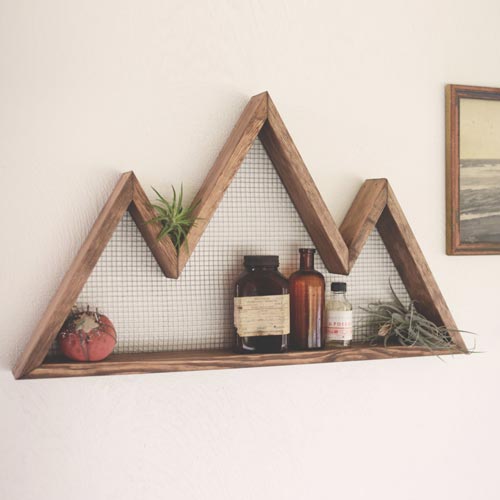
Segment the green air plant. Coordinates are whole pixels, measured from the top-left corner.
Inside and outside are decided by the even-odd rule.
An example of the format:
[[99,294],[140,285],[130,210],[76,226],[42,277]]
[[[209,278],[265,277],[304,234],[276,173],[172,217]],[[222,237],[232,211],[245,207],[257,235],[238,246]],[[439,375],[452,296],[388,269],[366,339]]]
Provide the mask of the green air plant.
[[361,308],[371,315],[372,319],[369,323],[376,326],[376,332],[367,339],[372,343],[379,343],[383,341],[384,346],[394,344],[408,347],[417,346],[427,347],[431,352],[458,347],[452,342],[451,330],[443,326],[438,326],[416,310],[415,301],[410,301],[407,306],[401,301],[391,286],[393,301],[370,303],[367,308]]
[[181,183],[181,186],[178,197],[174,187],[172,185],[173,197],[171,203],[154,188],[152,188],[158,197],[156,203],[150,204],[157,211],[157,216],[147,221],[149,223],[160,222],[163,226],[157,237],[158,241],[168,235],[172,241],[178,253],[183,243],[187,246],[187,235],[190,228],[195,225],[197,219],[194,212],[200,202],[192,204],[188,207],[183,207],[183,187]]

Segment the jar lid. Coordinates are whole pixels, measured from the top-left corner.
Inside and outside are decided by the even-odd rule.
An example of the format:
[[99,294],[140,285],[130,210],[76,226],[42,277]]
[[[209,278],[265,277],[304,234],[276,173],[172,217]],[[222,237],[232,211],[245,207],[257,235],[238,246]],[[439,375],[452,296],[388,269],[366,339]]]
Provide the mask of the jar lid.
[[331,285],[331,291],[345,292],[347,287],[345,282],[332,282]]
[[247,267],[260,267],[258,266],[267,267],[279,267],[279,256],[273,255],[244,255],[244,265]]

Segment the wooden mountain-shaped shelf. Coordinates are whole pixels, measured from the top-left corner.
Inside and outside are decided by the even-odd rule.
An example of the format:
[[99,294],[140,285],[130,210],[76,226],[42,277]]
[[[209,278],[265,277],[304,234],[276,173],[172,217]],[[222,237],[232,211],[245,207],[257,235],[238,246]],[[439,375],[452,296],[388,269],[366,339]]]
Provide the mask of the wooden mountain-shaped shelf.
[[433,354],[426,349],[415,347],[378,347],[358,345],[348,348],[269,355],[240,355],[225,351],[187,351],[126,354],[114,354],[104,361],[88,363],[49,360],[47,355],[57,335],[125,212],[129,212],[165,276],[174,280],[180,276],[255,139],[259,137],[328,271],[338,274],[349,275],[372,230],[376,227],[411,298],[417,301],[421,312],[437,324],[446,326],[452,333],[452,339],[456,347],[439,353],[446,354],[467,352],[451,314],[391,188],[385,179],[367,180],[360,189],[341,226],[337,227],[269,95],[265,92],[253,97],[246,107],[195,198],[198,223],[191,229],[179,255],[168,238],[158,241],[156,237],[161,228],[159,224],[146,224],[155,214],[139,182],[132,172],[123,174],[101,212],[13,370],[15,378],[33,378],[180,371],[314,363],[419,356]]

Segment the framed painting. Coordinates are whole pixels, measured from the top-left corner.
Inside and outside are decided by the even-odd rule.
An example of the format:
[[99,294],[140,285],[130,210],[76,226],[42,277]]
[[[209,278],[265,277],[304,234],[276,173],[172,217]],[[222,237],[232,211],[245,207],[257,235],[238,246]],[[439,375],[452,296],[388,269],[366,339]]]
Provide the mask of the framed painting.
[[500,254],[500,88],[481,87],[457,85],[446,85],[446,159],[447,255]]

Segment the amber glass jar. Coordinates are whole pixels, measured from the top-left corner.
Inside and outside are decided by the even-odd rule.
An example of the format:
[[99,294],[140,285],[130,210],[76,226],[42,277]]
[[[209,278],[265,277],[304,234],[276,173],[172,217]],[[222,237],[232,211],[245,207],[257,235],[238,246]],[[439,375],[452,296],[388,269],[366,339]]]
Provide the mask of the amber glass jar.
[[301,248],[300,253],[300,269],[291,275],[289,280],[291,316],[291,347],[298,349],[320,349],[324,347],[325,336],[324,321],[325,295],[325,281],[323,275],[314,269],[314,259],[315,249]]
[[239,278],[235,285],[234,314],[235,336],[235,350],[239,353],[277,353],[286,352],[290,330],[290,310],[288,282],[278,271],[279,263],[279,256],[244,256],[245,271]]

